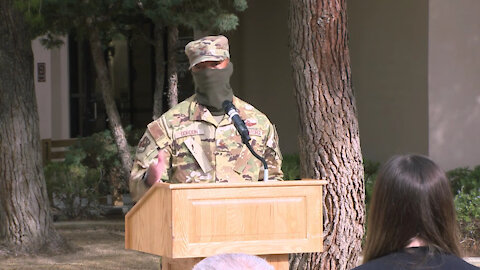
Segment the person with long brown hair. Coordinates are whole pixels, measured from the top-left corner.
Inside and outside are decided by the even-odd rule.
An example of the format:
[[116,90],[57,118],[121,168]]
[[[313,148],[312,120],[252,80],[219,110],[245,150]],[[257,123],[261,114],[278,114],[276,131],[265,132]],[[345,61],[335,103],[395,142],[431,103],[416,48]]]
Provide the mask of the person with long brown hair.
[[444,173],[433,161],[426,157],[418,155],[402,155],[391,158],[380,170],[374,188],[368,218],[367,236],[364,252],[364,264],[354,270],[385,269],[393,270],[402,269],[442,269],[479,269],[461,259],[458,236],[458,229],[454,204],[449,181]]

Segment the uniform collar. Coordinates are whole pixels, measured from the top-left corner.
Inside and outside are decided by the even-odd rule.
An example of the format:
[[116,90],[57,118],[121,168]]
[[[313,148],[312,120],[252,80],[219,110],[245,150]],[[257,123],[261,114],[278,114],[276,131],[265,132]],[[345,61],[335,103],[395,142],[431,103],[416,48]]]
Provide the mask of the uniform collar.
[[[218,127],[218,124],[213,117],[209,110],[204,106],[198,103],[194,94],[193,99],[190,105],[189,111],[190,113],[189,118],[193,121],[204,121],[212,124]],[[242,106],[240,108],[241,103],[240,99],[235,96],[233,96],[232,102],[239,112],[240,117],[245,120],[247,115],[245,113]],[[230,117],[225,119],[221,121],[222,125],[232,124]]]

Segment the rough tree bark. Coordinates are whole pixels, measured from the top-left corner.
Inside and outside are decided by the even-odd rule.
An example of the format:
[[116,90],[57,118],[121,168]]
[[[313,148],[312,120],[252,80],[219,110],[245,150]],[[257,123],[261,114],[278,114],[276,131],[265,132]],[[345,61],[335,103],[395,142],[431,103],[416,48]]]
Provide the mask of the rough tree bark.
[[109,124],[115,142],[119,151],[119,155],[122,165],[124,180],[127,186],[131,168],[133,163],[126,137],[114,98],[112,86],[100,38],[99,30],[96,27],[92,26],[89,31],[89,42],[95,68],[105,106]]
[[168,29],[167,45],[168,49],[168,60],[167,64],[168,80],[169,87],[168,91],[168,95],[169,107],[171,108],[176,105],[177,105],[178,101],[178,79],[177,70],[176,53],[176,49],[178,38],[178,28],[175,26],[169,26]]
[[51,216],[41,158],[39,123],[34,87],[33,64],[33,53],[31,47],[31,37],[22,15],[14,9],[12,0],[0,1],[0,75],[0,243],[0,254],[4,253],[16,255],[25,254],[32,254],[40,252],[54,253],[70,249],[64,240],[55,230]]
[[153,120],[157,119],[162,115],[163,111],[163,100],[164,84],[165,72],[164,35],[164,27],[159,23],[155,23],[154,30],[154,37],[155,59],[155,65],[156,69],[155,74],[155,87],[153,109]]
[[296,98],[299,112],[300,132],[299,139],[301,163],[301,174],[303,178],[326,179],[330,183],[325,187],[324,202],[324,253],[296,254],[291,259],[290,269],[350,269],[356,265],[361,249],[361,241],[364,231],[364,191],[362,158],[359,140],[359,132],[356,108],[352,87],[347,32],[346,0],[331,1],[327,0],[291,0],[289,24],[290,38],[290,55],[293,71]]

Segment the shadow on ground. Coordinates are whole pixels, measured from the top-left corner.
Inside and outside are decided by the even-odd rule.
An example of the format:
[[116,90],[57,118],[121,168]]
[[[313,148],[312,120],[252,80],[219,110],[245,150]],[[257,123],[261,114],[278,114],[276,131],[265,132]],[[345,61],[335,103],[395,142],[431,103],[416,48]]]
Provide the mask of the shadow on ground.
[[[31,270],[36,269],[43,270],[52,269],[69,270],[73,269],[112,270],[147,269],[158,270],[160,257],[135,251],[124,250],[124,219],[117,220],[88,221],[57,222],[55,225],[57,229],[69,242],[75,248],[75,252],[56,256],[16,257],[4,258],[0,257],[0,270]],[[465,259],[475,265],[480,267],[480,258],[475,258],[471,257]]]
[[135,251],[124,250],[124,221],[120,219],[118,220],[91,221],[57,222],[55,225],[60,234],[64,236],[71,245],[75,248],[75,252],[67,254],[45,257],[41,256],[29,257],[18,257],[0,258],[0,270],[6,270],[21,269],[34,270],[59,269],[63,270],[78,269],[103,269],[107,270],[134,269],[159,269],[159,257]]

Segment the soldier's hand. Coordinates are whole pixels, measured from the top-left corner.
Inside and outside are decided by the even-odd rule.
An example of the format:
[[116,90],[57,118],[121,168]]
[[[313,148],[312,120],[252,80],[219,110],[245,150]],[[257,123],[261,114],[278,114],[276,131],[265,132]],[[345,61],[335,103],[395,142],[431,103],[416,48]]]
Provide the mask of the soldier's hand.
[[147,180],[147,184],[151,186],[157,182],[161,182],[161,178],[166,168],[165,167],[165,159],[163,151],[159,151],[157,158],[157,160],[155,161],[149,166]]

